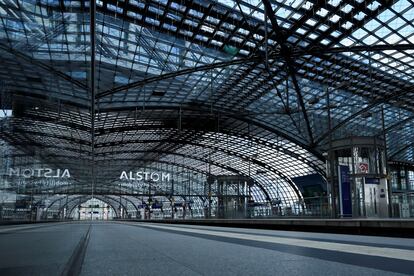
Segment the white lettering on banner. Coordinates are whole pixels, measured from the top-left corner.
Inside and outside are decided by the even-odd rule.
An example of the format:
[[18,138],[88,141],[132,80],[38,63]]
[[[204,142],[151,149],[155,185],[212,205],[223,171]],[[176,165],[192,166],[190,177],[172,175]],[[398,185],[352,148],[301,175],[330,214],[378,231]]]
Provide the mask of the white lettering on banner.
[[125,171],[124,170],[121,174],[120,178],[121,180],[125,179],[128,180],[128,177]]
[[128,171],[130,172],[123,171],[122,172],[119,178],[121,180],[131,180],[142,181],[142,180],[146,181],[150,181],[150,180],[155,182],[164,181],[169,181],[170,179],[170,173],[153,172],[141,171],[136,172]]
[[170,181],[170,174],[169,173],[167,174],[162,174],[162,181]]
[[70,178],[70,174],[68,169],[65,169],[61,177],[63,178],[64,177]]
[[37,177],[41,177],[41,171],[44,169],[36,169],[37,173]]
[[158,173],[151,173],[151,179],[152,179],[157,182],[157,180],[158,182],[160,178]]
[[33,174],[33,170],[31,169],[24,169],[22,175],[23,173],[23,177],[28,178],[32,176]]
[[18,176],[19,175],[19,171],[21,170],[17,169],[10,168],[9,172],[9,176],[17,175]]
[[145,178],[144,178],[146,182],[148,180],[148,176],[149,172],[144,172]]
[[52,169],[47,168],[46,171],[48,172],[45,172],[44,176],[46,177],[50,177],[51,172],[52,174]]
[[58,178],[60,177],[60,169],[57,169],[56,173],[57,174],[53,177]]
[[28,178],[35,177],[56,178],[69,178],[71,177],[70,173],[68,169],[63,169],[65,170],[58,169],[54,170],[50,168],[38,168],[34,169],[30,168],[22,168],[24,169],[16,168],[10,168],[9,171],[9,176],[14,176]]

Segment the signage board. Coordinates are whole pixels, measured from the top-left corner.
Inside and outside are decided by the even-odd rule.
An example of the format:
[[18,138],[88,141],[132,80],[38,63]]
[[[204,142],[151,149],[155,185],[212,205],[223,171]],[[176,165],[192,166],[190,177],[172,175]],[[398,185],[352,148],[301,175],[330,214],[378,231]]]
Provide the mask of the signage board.
[[71,177],[70,173],[68,169],[63,169],[41,168],[9,168],[9,174],[7,174],[11,177],[18,177],[29,178],[36,177],[55,178],[69,178]]
[[159,172],[155,171],[156,172],[140,171],[135,171],[137,172],[130,171],[128,172],[123,170],[119,178],[120,180],[124,180],[145,181],[151,181],[155,182],[164,181],[170,181],[171,178],[170,173]]
[[349,166],[344,165],[340,165],[339,164],[338,169],[339,188],[340,208],[341,216],[346,217],[352,217],[352,203],[351,192],[350,173]]
[[369,171],[369,167],[368,163],[366,163],[362,162],[358,164],[358,172],[361,173],[368,173]]

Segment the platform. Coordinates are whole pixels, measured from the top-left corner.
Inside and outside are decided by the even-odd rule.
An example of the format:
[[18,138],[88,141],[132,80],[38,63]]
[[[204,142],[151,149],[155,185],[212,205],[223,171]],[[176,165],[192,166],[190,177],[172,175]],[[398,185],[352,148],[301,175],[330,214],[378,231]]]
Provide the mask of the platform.
[[414,239],[313,233],[220,227],[180,225],[164,225],[149,223],[125,222],[73,222],[62,224],[58,223],[12,226],[5,226],[0,228],[0,275],[390,275],[411,274],[414,269]]
[[[247,228],[281,230],[315,232],[352,234],[375,235],[405,237],[414,237],[414,220],[410,219],[315,219],[291,218],[283,219],[280,218],[276,219],[197,219],[151,220],[150,223],[181,224],[185,224],[211,226],[222,226]],[[149,222],[144,220],[127,220],[138,222]]]

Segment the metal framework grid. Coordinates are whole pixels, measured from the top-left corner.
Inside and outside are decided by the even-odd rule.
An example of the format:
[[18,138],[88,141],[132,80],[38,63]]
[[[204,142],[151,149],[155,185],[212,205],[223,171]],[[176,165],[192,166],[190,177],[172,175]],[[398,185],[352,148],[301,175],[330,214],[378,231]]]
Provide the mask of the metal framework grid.
[[[133,187],[121,185],[116,177],[122,169],[149,168],[173,173],[177,183],[192,182],[190,194],[205,197],[206,178],[210,175],[239,175],[253,178],[257,184],[251,190],[257,202],[267,202],[279,196],[286,205],[300,200],[301,194],[292,181],[293,177],[316,173],[324,175],[324,159],[322,154],[328,150],[330,134],[333,139],[355,135],[386,136],[388,160],[414,163],[414,103],[414,23],[414,1],[280,0],[193,1],[181,0],[146,1],[126,0],[97,0],[91,8],[90,1],[50,0],[0,0],[0,48],[1,128],[3,176],[9,166],[32,166],[69,167],[74,177],[71,185],[31,187],[31,193],[50,197],[52,203],[73,202],[90,197],[92,178],[92,192],[110,205],[122,204],[122,199],[136,207],[140,202]],[[159,196],[168,196],[169,191],[160,189]]]

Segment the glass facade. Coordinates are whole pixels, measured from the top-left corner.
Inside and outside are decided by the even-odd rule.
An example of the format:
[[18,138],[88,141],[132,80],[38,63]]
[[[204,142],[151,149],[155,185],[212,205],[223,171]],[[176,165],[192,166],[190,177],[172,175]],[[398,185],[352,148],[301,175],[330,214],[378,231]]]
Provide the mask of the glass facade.
[[395,217],[407,218],[414,217],[414,167],[410,165],[395,162],[390,164],[391,175],[390,179],[393,193],[392,197],[393,215]]

